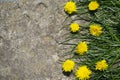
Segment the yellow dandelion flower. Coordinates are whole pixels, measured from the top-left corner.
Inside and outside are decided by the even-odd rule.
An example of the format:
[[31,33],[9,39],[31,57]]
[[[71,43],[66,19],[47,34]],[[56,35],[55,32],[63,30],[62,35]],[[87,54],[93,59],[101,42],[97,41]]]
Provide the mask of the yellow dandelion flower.
[[94,36],[99,36],[102,32],[102,27],[101,26],[97,24],[92,24],[94,25],[90,25],[90,29],[89,29],[91,34]]
[[84,80],[89,79],[91,74],[92,74],[92,71],[88,68],[86,67],[88,66],[82,66],[77,69],[75,74],[78,79],[80,80]]
[[106,60],[102,60],[97,62],[95,68],[96,66],[96,70],[104,71],[105,70],[108,68],[108,64],[107,64]]
[[76,53],[82,55],[86,52],[88,51],[88,47],[86,42],[80,42],[77,46],[75,50]]
[[73,69],[75,65],[74,61],[70,60],[65,60],[67,61],[63,62],[62,67],[63,71],[66,72],[71,72]]
[[89,10],[93,11],[99,8],[99,3],[96,1],[91,1],[88,6]]
[[79,29],[79,24],[75,23],[72,23],[70,26],[71,33],[72,32],[77,32],[80,28]]
[[75,2],[70,1],[66,3],[64,7],[64,11],[68,13],[68,14],[72,14],[72,13],[77,11],[76,5]]

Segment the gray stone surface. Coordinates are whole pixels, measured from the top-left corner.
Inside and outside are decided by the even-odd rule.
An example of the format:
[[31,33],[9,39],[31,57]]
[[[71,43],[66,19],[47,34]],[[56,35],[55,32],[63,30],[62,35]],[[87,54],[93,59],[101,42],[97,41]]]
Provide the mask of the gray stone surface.
[[0,0],[0,2],[14,2],[19,0]]
[[61,65],[58,61],[60,57],[60,55],[64,53],[63,49],[64,47],[56,42],[62,40],[64,35],[63,36],[64,31],[60,31],[63,22],[65,18],[65,14],[63,10],[63,6],[65,2],[65,0],[19,0],[16,2],[0,2],[0,80],[71,80],[70,78],[66,77],[62,74]]

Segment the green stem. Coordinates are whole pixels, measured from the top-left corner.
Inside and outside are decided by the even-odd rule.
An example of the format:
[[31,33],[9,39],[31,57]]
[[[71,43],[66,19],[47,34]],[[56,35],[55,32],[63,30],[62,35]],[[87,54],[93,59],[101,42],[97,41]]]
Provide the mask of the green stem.
[[117,54],[113,61],[111,65],[108,67],[111,68],[112,67],[119,57]]
[[118,39],[115,34],[107,27],[109,26],[105,26],[108,30],[110,34],[112,37],[113,38],[120,43],[119,37]]

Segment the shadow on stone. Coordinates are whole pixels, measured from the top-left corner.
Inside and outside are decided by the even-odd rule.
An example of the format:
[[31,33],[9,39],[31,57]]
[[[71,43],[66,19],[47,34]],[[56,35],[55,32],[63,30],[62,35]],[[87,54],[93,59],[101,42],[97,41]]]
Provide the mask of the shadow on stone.
[[76,15],[78,13],[74,12],[70,14],[65,11],[64,11],[66,14],[67,15],[70,17]]
[[69,33],[73,34],[77,34],[78,32],[79,31],[75,32],[72,32],[72,31]]
[[72,71],[71,72],[67,72],[63,71],[62,73],[66,76],[69,77],[71,75]]
[[90,15],[95,16],[95,12],[97,12],[97,10],[92,10],[94,11],[89,11]]

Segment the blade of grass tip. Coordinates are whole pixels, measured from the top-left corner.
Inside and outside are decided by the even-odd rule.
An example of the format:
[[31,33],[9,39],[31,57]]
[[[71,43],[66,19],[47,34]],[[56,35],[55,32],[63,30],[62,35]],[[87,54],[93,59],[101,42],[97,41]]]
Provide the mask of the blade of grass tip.
[[75,50],[76,46],[74,46],[71,51],[72,52]]
[[77,17],[81,20],[87,21],[85,22],[90,22],[91,21],[89,17],[89,19],[86,19],[80,16]]
[[59,59],[58,58],[58,63],[62,64],[60,63],[65,62],[63,60]]
[[79,38],[78,37],[78,35],[72,34],[71,33],[70,37],[72,40],[75,39]]
[[110,7],[105,7],[108,9],[114,12],[116,12],[116,10],[114,10],[114,9]]
[[82,11],[87,9],[87,6],[81,6],[76,8],[78,9],[76,10],[80,10],[82,12],[84,12]]
[[109,1],[115,6],[116,8],[116,5],[113,1]]
[[61,42],[59,42],[58,40],[54,40],[57,42],[55,43],[62,44],[65,42],[69,42],[67,41],[71,40],[71,38],[66,40],[65,40]]
[[[118,59],[115,64],[120,64],[120,59]],[[119,65],[115,68],[119,68],[118,67],[120,68],[120,65]],[[119,57],[120,57],[120,56],[119,55]]]
[[63,22],[62,26],[63,24],[63,27],[59,30],[61,30],[65,27],[64,24],[65,26],[65,21],[67,21],[67,19],[71,17],[67,16]]
[[113,45],[113,43],[111,42],[112,41],[104,38],[96,38],[97,40],[101,40],[107,43],[109,43],[109,45]]
[[119,42],[118,44],[112,44],[109,46],[116,47],[120,47],[120,46]]
[[77,44],[67,43],[61,43],[64,45],[75,45]]
[[71,21],[73,22],[79,20],[83,20],[88,22],[90,20],[80,17],[78,17],[78,15],[75,17],[76,18]]
[[97,79],[95,80],[100,80],[100,78],[107,72],[103,71],[105,72],[101,73],[101,75],[97,77]]
[[119,57],[118,56],[117,54],[116,56],[113,60],[113,61],[109,67],[110,69],[112,67]]
[[69,51],[64,54],[70,53],[71,54],[72,52],[73,54],[76,46],[72,46],[74,47]]
[[112,40],[106,39],[104,37],[100,37],[98,38],[94,38],[94,39],[103,41],[110,44],[111,45],[112,45],[114,44],[110,41]]
[[70,42],[68,41],[73,40],[73,38],[69,38],[64,41],[59,43],[60,44],[64,44],[66,42]]
[[120,43],[120,41],[117,37],[110,29],[108,26],[105,26],[108,30],[112,38],[114,39]]
[[99,55],[99,57],[93,60],[95,61],[91,62],[94,63],[90,65],[92,65],[96,63],[97,61],[101,59],[101,57],[102,57],[107,53],[101,53],[103,54]]
[[73,54],[71,53],[73,52],[70,51],[66,52],[64,56],[67,56],[69,54]]
[[[72,49],[73,50],[71,50],[67,53],[73,54],[71,53],[76,53],[74,51],[76,46],[75,45]],[[72,55],[71,60],[73,57]]]

